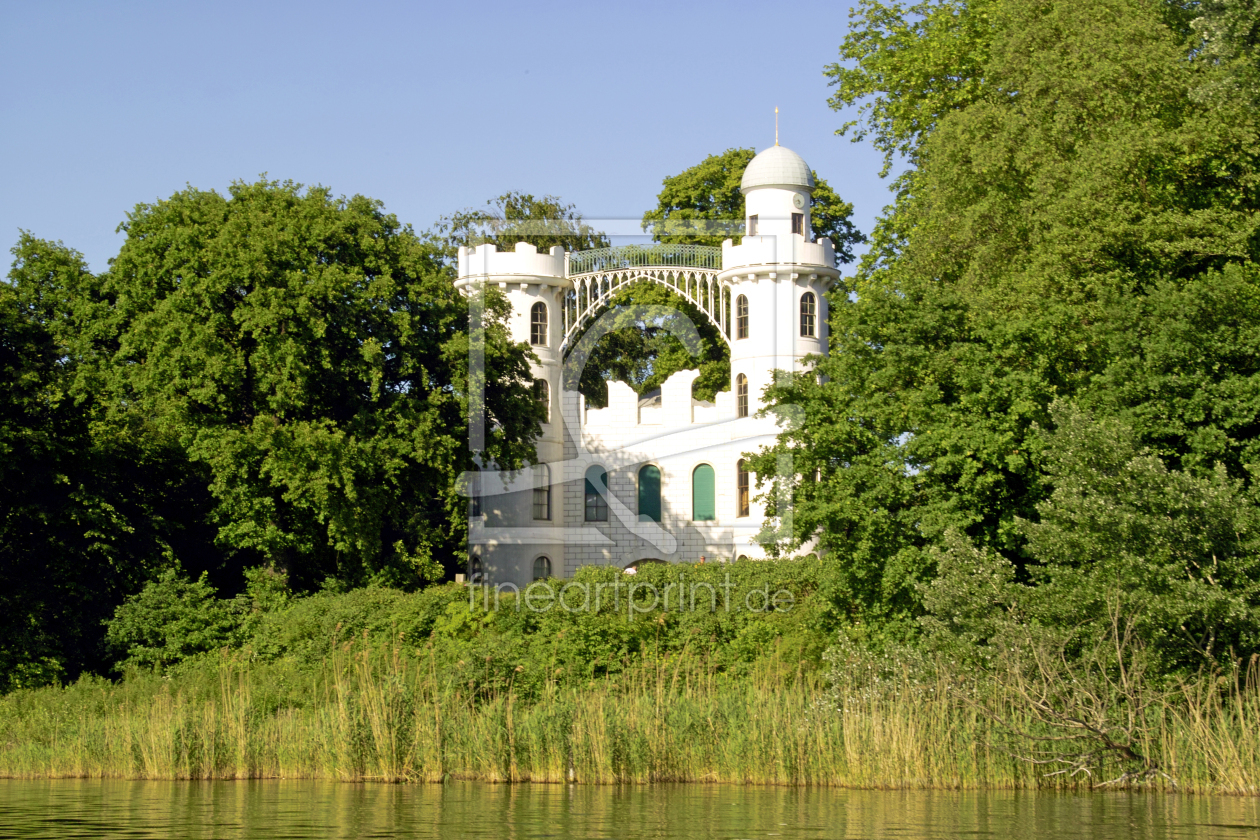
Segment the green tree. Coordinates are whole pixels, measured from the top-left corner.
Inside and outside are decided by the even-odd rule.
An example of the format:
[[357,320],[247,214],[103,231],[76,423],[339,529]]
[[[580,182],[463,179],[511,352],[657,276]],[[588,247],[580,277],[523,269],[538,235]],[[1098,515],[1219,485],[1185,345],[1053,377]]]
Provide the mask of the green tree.
[[178,448],[137,428],[118,427],[104,421],[95,364],[99,329],[109,312],[94,295],[95,278],[74,250],[23,233],[13,250],[14,260],[6,284],[0,284],[0,602],[0,690],[77,676],[83,669],[98,670],[104,665],[103,622],[124,598],[178,558],[203,569],[219,565],[205,520],[209,501],[202,474],[190,466]]
[[531,194],[510,191],[486,202],[486,209],[467,208],[440,219],[429,236],[437,242],[446,260],[453,260],[458,247],[492,244],[500,251],[509,251],[519,242],[528,242],[544,253],[557,244],[570,251],[576,251],[607,247],[609,242],[606,236],[588,225],[574,205],[565,203],[560,197],[548,195],[537,198]]
[[1050,413],[1056,429],[1047,436],[1047,474],[1055,489],[1037,508],[1038,521],[1023,523],[1030,554],[1038,560],[1037,619],[1066,627],[1104,620],[1107,591],[1124,591],[1136,618],[1135,633],[1161,657],[1161,670],[1196,668],[1260,652],[1260,510],[1241,480],[1230,478],[1223,464],[1201,475],[1168,468],[1163,460],[1138,444],[1132,429],[1116,418],[1097,420],[1068,404],[1055,403]]
[[[743,173],[756,152],[750,148],[736,148],[707,158],[700,163],[664,180],[657,207],[645,213],[642,220],[643,230],[652,232],[654,241],[659,242],[719,246],[724,239],[742,235],[745,224],[745,198],[739,187]],[[828,184],[814,173],[816,185],[811,201],[811,229],[815,238],[829,237],[835,247],[838,261],[846,264],[854,259],[852,247],[865,239],[851,221],[853,205],[842,200]]]
[[161,671],[195,655],[239,644],[240,617],[234,614],[229,601],[219,599],[215,590],[203,576],[195,581],[188,581],[173,569],[166,571],[119,607],[108,626],[107,643],[121,657],[116,666],[118,670],[135,667]]
[[[311,587],[328,575],[352,584],[374,579],[415,587],[430,556],[458,566],[465,512],[455,479],[471,463],[466,443],[467,307],[433,249],[368,198],[335,199],[325,188],[261,181],[234,184],[228,196],[190,188],[154,205],[138,205],[121,227],[128,237],[102,283],[102,295],[113,303],[118,348],[108,367],[115,416],[149,416],[157,434],[171,436],[209,475],[219,542],[230,549],[256,552],[289,574],[298,589]],[[507,341],[505,301],[492,293],[487,304],[486,376],[498,386],[488,390],[487,454],[506,467],[529,459],[542,411],[528,396],[528,349]]]
[[[867,125],[886,152],[906,155],[913,167],[850,287],[833,298],[830,357],[818,363],[825,381],[803,376],[771,390],[771,402],[802,406],[802,419],[754,468],[771,475],[776,455],[793,453],[799,474],[822,479],[795,483],[794,538],[818,534],[826,547],[845,559],[853,596],[877,611],[917,610],[917,582],[932,577],[936,563],[929,549],[955,530],[1025,570],[1032,563],[1019,522],[1032,519],[1054,484],[1044,470],[1042,429],[1054,428],[1047,407],[1064,396],[1133,418],[1140,445],[1156,440],[1170,462],[1209,472],[1218,461],[1235,471],[1252,450],[1253,424],[1242,419],[1260,387],[1247,358],[1257,321],[1249,293],[1235,304],[1212,288],[1250,284],[1250,263],[1258,228],[1255,112],[1243,97],[1207,106],[1193,94],[1222,70],[1198,60],[1162,4],[1140,0],[1095,0],[1074,4],[863,6],[867,28],[845,42],[867,44],[856,69],[838,78],[851,94],[875,97]],[[1188,392],[1201,386],[1231,402],[1207,411]],[[899,55],[876,55],[879,37],[904,45]],[[1110,394],[1127,373],[1141,371],[1144,383]],[[1162,412],[1197,406],[1178,419]]]

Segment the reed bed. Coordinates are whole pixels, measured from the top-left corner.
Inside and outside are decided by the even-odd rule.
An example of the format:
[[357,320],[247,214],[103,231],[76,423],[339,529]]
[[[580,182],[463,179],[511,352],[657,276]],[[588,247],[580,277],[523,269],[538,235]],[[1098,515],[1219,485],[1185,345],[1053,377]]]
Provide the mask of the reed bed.
[[[622,675],[576,687],[547,684],[539,694],[526,699],[510,686],[485,697],[444,679],[423,653],[395,648],[343,650],[312,672],[285,671],[224,657],[194,678],[84,682],[64,688],[19,692],[0,700],[0,776],[26,778],[230,779],[273,778],[435,783],[452,778],[497,782],[602,783],[708,782],[904,789],[1012,789],[1083,784],[1080,778],[1052,777],[1012,755],[990,713],[997,707],[1014,724],[1025,722],[1015,696],[992,684],[982,705],[971,689],[943,678],[928,686],[908,679],[886,691],[846,696],[823,685],[815,674],[765,668],[734,678],[684,658],[645,662]],[[1185,684],[1176,701],[1161,705],[1149,750],[1161,756],[1182,791],[1245,794],[1260,793],[1260,696],[1253,669],[1251,679]]]

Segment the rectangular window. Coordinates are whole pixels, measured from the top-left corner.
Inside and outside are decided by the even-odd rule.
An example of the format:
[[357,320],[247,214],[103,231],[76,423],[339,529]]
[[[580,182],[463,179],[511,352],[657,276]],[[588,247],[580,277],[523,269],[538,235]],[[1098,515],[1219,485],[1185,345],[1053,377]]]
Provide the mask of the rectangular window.
[[805,216],[801,213],[793,213],[791,217],[792,229],[792,233],[803,235],[804,233],[804,228],[803,221]]
[[758,235],[758,215],[755,214],[748,217],[748,223],[747,227],[748,231],[747,235],[754,236]]
[[536,465],[534,469],[533,514],[533,520],[551,520],[551,494],[549,470],[546,465]]

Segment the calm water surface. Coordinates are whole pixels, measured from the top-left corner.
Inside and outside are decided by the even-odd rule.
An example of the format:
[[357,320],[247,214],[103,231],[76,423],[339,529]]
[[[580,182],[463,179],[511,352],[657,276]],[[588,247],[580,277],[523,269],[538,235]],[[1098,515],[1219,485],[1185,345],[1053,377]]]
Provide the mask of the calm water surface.
[[886,838],[1260,838],[1260,800],[1129,794],[1076,795],[997,793],[881,792],[711,786],[587,787],[455,783],[444,786],[397,786],[286,782],[188,783],[0,780],[0,838],[231,838],[451,838]]

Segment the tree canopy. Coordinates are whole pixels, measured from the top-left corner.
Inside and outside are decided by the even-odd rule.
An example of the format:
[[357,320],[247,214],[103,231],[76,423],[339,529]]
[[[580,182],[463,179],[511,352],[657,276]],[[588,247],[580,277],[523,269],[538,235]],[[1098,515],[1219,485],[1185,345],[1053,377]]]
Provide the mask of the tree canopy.
[[920,608],[919,584],[936,574],[935,550],[956,533],[1009,562],[1020,576],[1052,561],[1044,540],[1033,544],[1023,522],[1038,522],[1062,478],[1046,461],[1054,400],[1065,399],[1125,425],[1139,450],[1154,452],[1166,470],[1185,471],[1188,481],[1239,481],[1249,488],[1260,393],[1254,350],[1260,319],[1256,306],[1257,129],[1254,106],[1239,87],[1225,84],[1235,70],[1202,54],[1185,10],[1146,0],[1093,0],[1072,4],[949,2],[915,4],[864,2],[840,53],[853,63],[827,70],[839,88],[833,106],[865,102],[857,124],[890,157],[910,164],[855,276],[833,296],[830,357],[818,361],[818,372],[770,389],[772,403],[799,405],[802,419],[756,464],[770,475],[776,455],[793,453],[798,474],[820,479],[795,483],[794,538],[817,535],[836,556],[847,558],[850,594],[875,613],[910,615]]
[[429,237],[438,242],[445,259],[452,260],[458,247],[493,243],[499,251],[510,251],[517,242],[529,242],[542,253],[557,245],[572,251],[608,247],[609,241],[605,235],[589,226],[576,206],[550,194],[540,197],[515,191],[510,191],[486,202],[486,209],[467,208],[439,219]]
[[[429,559],[456,553],[464,514],[453,479],[469,463],[462,408],[467,364],[467,307],[433,249],[369,198],[336,199],[325,188],[261,181],[234,184],[228,196],[190,188],[154,205],[138,205],[121,227],[128,239],[100,284],[112,307],[118,349],[109,361],[110,409],[121,420],[140,414],[180,443],[192,461],[208,469],[220,544],[230,549],[254,551],[288,571],[298,586],[309,587],[327,576],[353,582],[377,578],[404,585],[422,582]],[[508,343],[502,300],[491,306],[486,355],[487,373],[498,385],[489,396],[489,454],[505,466],[529,459],[541,411],[527,398],[528,350]]]
[[[739,188],[743,172],[756,153],[752,148],[732,148],[718,155],[710,155],[700,163],[664,180],[657,207],[646,212],[642,218],[643,229],[652,233],[655,242],[719,246],[724,239],[742,235],[745,227],[745,198]],[[838,261],[846,264],[854,259],[852,247],[866,241],[851,221],[853,205],[843,200],[815,171],[816,186],[811,199],[811,229],[815,238],[829,237],[835,247]]]

